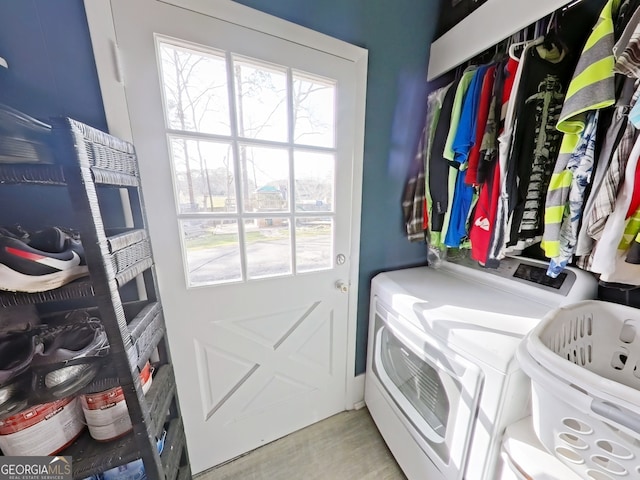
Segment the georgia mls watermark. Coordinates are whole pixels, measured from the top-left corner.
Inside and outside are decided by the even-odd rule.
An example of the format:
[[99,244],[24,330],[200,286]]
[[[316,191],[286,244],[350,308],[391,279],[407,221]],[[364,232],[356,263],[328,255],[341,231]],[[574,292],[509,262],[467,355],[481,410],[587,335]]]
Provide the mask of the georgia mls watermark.
[[68,456],[0,456],[0,480],[72,480],[72,457]]

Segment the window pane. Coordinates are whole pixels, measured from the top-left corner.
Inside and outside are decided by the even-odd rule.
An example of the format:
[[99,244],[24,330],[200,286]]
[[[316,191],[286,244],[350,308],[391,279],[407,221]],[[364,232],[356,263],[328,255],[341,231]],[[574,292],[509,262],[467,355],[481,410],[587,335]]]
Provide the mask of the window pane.
[[243,167],[244,208],[246,212],[289,212],[289,181],[290,175],[289,168],[288,151],[284,149],[240,146],[241,163]]
[[291,235],[288,217],[274,217],[245,220],[245,235],[248,278],[252,279],[292,274],[291,247]]
[[331,154],[296,151],[294,154],[295,188],[295,195],[296,211],[333,211],[334,207],[334,198],[335,156]]
[[159,44],[161,63],[162,81],[164,89],[165,114],[168,127],[172,129],[226,135],[230,135],[230,122],[226,62],[224,55],[208,54],[164,43]]
[[236,92],[238,100],[238,131],[240,136],[248,138],[287,142],[288,136],[286,71],[238,60],[234,61],[235,71]]
[[294,143],[317,146],[334,147],[335,137],[335,85],[294,73],[293,78],[294,141]]
[[182,213],[205,212],[236,212],[235,176],[232,149],[231,144],[189,139],[178,137],[170,137],[170,144],[177,195],[178,211]]
[[195,286],[218,283],[223,283],[242,280],[238,227],[237,220],[225,219],[210,219],[206,220],[184,220],[180,222],[185,245],[189,286]]
[[300,217],[296,219],[296,269],[298,273],[305,272],[329,269],[333,267],[333,220],[329,217]]

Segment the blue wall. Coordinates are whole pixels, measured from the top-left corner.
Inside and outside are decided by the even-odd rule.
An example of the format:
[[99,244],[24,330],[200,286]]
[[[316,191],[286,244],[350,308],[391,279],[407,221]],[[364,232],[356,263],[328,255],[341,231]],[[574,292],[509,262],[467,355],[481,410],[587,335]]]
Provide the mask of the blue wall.
[[[436,23],[438,0],[398,0],[388,1],[366,0],[240,0],[246,5],[368,49],[369,53],[361,241],[360,289],[358,303],[358,324],[356,373],[365,372],[369,287],[371,278],[378,272],[426,262],[425,246],[409,244],[403,235],[401,196],[409,164],[414,155],[424,113],[426,75],[429,47]],[[82,0],[4,0],[0,6],[0,55],[8,59],[11,69],[0,72],[0,100],[39,118],[66,114],[103,130],[106,125]]]
[[3,0],[0,4],[0,55],[9,62],[9,70],[0,68],[0,101],[38,118],[45,119],[51,116],[69,116],[100,129],[107,128],[84,8],[81,0]]

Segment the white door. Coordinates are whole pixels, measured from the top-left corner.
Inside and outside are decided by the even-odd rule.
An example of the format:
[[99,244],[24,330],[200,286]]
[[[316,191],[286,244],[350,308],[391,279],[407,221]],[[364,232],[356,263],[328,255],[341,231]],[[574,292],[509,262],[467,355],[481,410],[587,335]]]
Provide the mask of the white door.
[[354,311],[349,311],[350,284],[356,280],[352,266],[354,231],[357,236],[359,198],[351,198],[361,178],[354,178],[354,163],[362,141],[356,117],[357,77],[354,62],[305,46],[188,9],[153,0],[111,0],[132,132],[140,162],[141,178],[193,472],[199,472],[347,408],[347,381],[353,378]]

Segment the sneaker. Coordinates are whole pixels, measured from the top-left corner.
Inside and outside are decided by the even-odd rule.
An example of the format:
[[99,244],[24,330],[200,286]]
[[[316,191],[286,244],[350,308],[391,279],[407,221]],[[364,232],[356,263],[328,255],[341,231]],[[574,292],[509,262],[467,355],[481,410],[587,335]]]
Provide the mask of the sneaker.
[[90,383],[101,368],[103,358],[109,353],[109,345],[106,333],[103,326],[99,320],[82,312],[85,317],[84,321],[48,328],[37,336],[34,354],[31,363],[33,378],[32,387],[40,401],[50,401],[70,396],[76,393]]
[[29,370],[35,351],[35,332],[30,330],[3,333],[0,337],[0,419],[11,415],[27,407],[31,376]]
[[54,227],[28,235],[28,239],[19,237],[4,229],[0,229],[0,290],[31,293],[41,292],[55,289],[89,273],[85,261],[83,248],[79,241],[59,228]]

